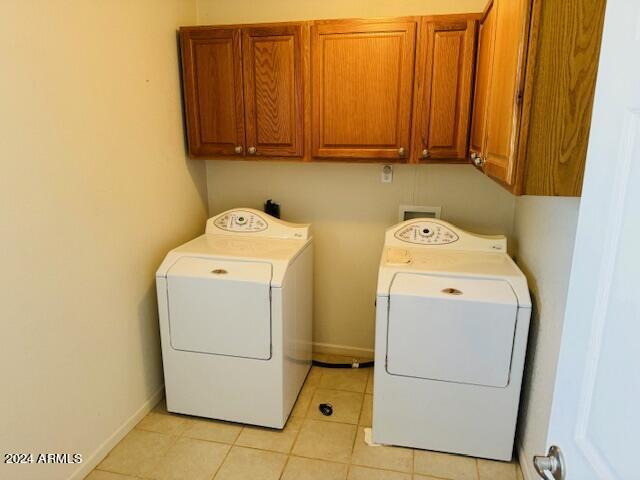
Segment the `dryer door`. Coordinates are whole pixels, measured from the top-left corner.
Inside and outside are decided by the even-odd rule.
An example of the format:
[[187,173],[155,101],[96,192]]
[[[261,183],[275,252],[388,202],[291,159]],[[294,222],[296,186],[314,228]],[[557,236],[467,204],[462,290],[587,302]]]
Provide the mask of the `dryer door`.
[[517,310],[517,298],[507,281],[400,273],[395,276],[390,291],[387,354],[387,371],[392,374],[444,381],[500,387],[508,386]]
[[266,263],[219,260],[209,258],[181,257],[169,270],[167,276],[169,323],[171,346],[177,350],[260,359],[269,359],[271,355],[271,315],[270,286],[272,271],[271,264]]

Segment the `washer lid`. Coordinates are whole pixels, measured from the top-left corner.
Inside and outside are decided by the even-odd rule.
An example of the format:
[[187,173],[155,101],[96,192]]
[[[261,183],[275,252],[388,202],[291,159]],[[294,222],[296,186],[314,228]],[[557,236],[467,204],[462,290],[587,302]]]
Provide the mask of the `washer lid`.
[[178,259],[170,268],[167,275],[167,294],[169,318],[170,342],[173,349],[185,351],[260,359],[269,359],[271,355],[271,310],[270,287],[272,271],[270,263],[220,260],[185,256]]
[[176,262],[182,257],[194,257],[243,262],[252,265],[267,263],[271,265],[272,273],[270,278],[271,286],[275,288],[281,287],[289,266],[302,251],[309,247],[312,242],[311,237],[305,240],[281,238],[252,237],[229,235],[204,234],[170,251],[165,258],[156,273],[156,277],[166,277],[170,269],[175,268]]
[[390,289],[387,349],[387,370],[391,374],[435,380],[498,387],[508,386],[517,311],[517,299],[509,284],[501,280],[399,273],[394,278]]
[[[441,249],[437,248],[410,247],[404,248],[396,246],[385,245],[381,256],[377,286],[377,296],[388,296],[393,282],[397,275],[402,273],[413,274],[435,275],[473,279],[480,278],[496,280],[503,280],[510,285],[517,298],[519,308],[531,308],[531,301],[526,278],[508,254],[502,253]],[[402,263],[397,260],[399,251],[405,251],[409,261]]]
[[512,288],[507,281],[481,278],[461,277],[446,275],[416,274],[407,273],[398,273],[391,282],[390,294],[401,294],[406,296],[427,297],[435,299],[454,300],[461,302],[473,302],[512,305],[517,306],[517,299]]
[[202,258],[195,256],[185,256],[178,259],[170,268],[167,277],[181,277],[200,278],[213,281],[222,281],[249,282],[270,284],[271,278],[271,265],[266,262],[242,261],[231,261],[223,259]]

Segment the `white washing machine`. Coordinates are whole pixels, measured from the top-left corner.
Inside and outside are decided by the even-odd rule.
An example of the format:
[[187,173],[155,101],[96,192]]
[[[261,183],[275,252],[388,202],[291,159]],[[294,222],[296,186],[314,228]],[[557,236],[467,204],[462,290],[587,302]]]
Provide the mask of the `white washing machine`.
[[441,220],[413,219],[387,229],[380,265],[377,292],[373,427],[373,442],[382,443],[510,461],[512,454],[531,309],[531,301],[525,277],[506,252],[506,240],[503,236],[490,237],[471,234]]
[[284,426],[311,365],[312,355],[312,334],[313,248],[309,225],[286,223],[254,209],[233,209],[207,220],[205,234],[169,252],[157,272],[156,278],[167,407],[172,412],[277,428]]

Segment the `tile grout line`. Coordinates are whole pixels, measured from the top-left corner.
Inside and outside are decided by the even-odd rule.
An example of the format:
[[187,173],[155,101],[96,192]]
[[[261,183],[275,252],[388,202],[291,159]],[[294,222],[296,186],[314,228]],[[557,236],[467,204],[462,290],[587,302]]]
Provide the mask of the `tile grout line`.
[[[349,476],[350,471],[351,473],[351,468],[353,464],[353,454],[355,449],[356,441],[357,441],[359,425],[357,424],[356,423],[356,428],[353,443],[352,441],[352,445],[351,452],[349,458],[349,464],[347,472],[347,476]],[[364,395],[363,397],[360,409],[360,414],[362,410],[362,406],[364,402]],[[358,422],[360,418],[360,415],[358,417]],[[365,388],[366,390],[366,385]]]
[[[300,427],[296,433],[295,437],[289,449],[287,455],[286,453],[287,457],[285,464],[279,477],[279,480],[281,480],[283,477],[287,467],[290,459],[293,455],[293,449],[297,441],[301,431],[302,431],[302,427],[304,424],[304,418],[302,418]],[[288,420],[287,421],[291,420],[291,415]]]
[[[316,461],[350,466],[367,468],[373,470],[377,470],[387,472],[398,473],[408,475],[413,474],[410,472],[389,468],[366,465],[350,462],[345,462],[333,459],[328,461],[326,458],[314,457],[296,454],[293,453],[289,455],[290,457],[299,458]],[[437,478],[439,480],[453,480],[448,478],[434,476],[433,478]]]
[[283,477],[290,459],[291,458],[290,455],[287,454],[285,460],[285,462],[281,471],[278,477],[278,480],[282,480]]
[[[152,470],[156,467],[165,459],[168,452],[175,444],[180,437],[176,435],[164,434],[160,432],[149,432],[145,430],[137,429],[135,426],[127,435],[132,431],[136,430],[149,433],[157,433],[173,438],[172,442],[167,446],[159,460],[155,463],[151,469]],[[132,476],[135,478],[154,480],[152,479],[154,478],[146,475],[134,475],[127,473],[123,473],[116,471],[112,470],[108,470],[104,468],[100,468],[100,464],[91,471],[96,470],[119,475]],[[105,458],[106,459],[111,453],[122,441],[122,440],[115,445]],[[126,438],[126,436],[122,439]]]
[[[406,475],[413,475],[413,472],[410,472],[388,468],[374,466],[368,465],[364,465],[356,463],[349,463],[350,466],[366,468],[373,470],[377,470],[381,471],[386,472],[398,473]],[[444,479],[440,477],[434,477],[432,478],[437,478],[440,480],[453,480],[451,479]]]
[[303,427],[306,419],[304,417],[302,420],[301,418],[301,423],[299,428],[292,443],[290,448],[289,449],[288,456],[293,455],[293,450],[297,442]]
[[292,453],[289,456],[296,458],[300,458],[309,460],[313,460],[317,461],[337,464],[344,465],[348,465],[351,463],[338,460],[333,459],[331,460],[327,460],[326,458],[316,457],[309,456]]
[[[106,459],[109,455],[132,431],[136,431],[149,433],[153,433],[163,435],[173,439],[163,452],[163,454],[158,462],[153,465],[153,469],[154,468],[161,463],[164,459],[169,450],[175,445],[180,437],[179,435],[163,433],[164,432],[151,431],[140,429],[136,425],[119,443],[108,453]],[[106,470],[102,470],[111,473],[115,473],[123,475],[129,475],[127,474],[122,474],[118,472],[114,472]],[[139,477],[145,479],[152,477],[144,476]],[[99,468],[97,466],[94,470]]]
[[217,475],[226,461],[234,445],[232,443],[231,445],[227,444],[229,448],[228,449],[219,465],[217,467],[214,471],[212,477],[211,475],[210,480],[213,480]]

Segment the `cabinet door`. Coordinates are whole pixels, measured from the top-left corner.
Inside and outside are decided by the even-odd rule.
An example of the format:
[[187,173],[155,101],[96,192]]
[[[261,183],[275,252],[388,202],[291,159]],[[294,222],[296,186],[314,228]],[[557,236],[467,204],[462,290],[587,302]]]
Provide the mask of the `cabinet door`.
[[393,21],[335,21],[319,22],[314,25],[312,35],[312,154],[316,157],[377,158],[405,160],[409,151],[416,25],[415,19]]
[[189,150],[192,156],[230,155],[242,153],[245,139],[242,82],[241,47],[240,29],[199,27],[188,27],[180,29],[184,90]]
[[243,28],[243,51],[246,133],[247,151],[250,155],[303,156],[303,93],[301,43],[302,25],[288,25],[284,26]]
[[423,17],[419,38],[418,57],[416,68],[417,89],[416,102],[414,108],[414,128],[416,132],[416,139],[413,157],[436,160],[441,159],[462,160],[466,158],[469,133],[469,120],[473,74],[476,23],[475,18],[456,17]]
[[483,150],[484,172],[509,187],[514,186],[516,168],[526,62],[526,51],[528,43],[529,19],[531,0],[494,0],[492,10],[495,10],[495,36],[493,54],[493,61],[487,109],[485,146]]
[[479,24],[478,31],[478,41],[476,63],[475,84],[472,113],[472,119],[469,150],[473,154],[482,155],[485,144],[487,116],[487,108],[492,69],[495,34],[495,11],[492,2],[489,6]]

